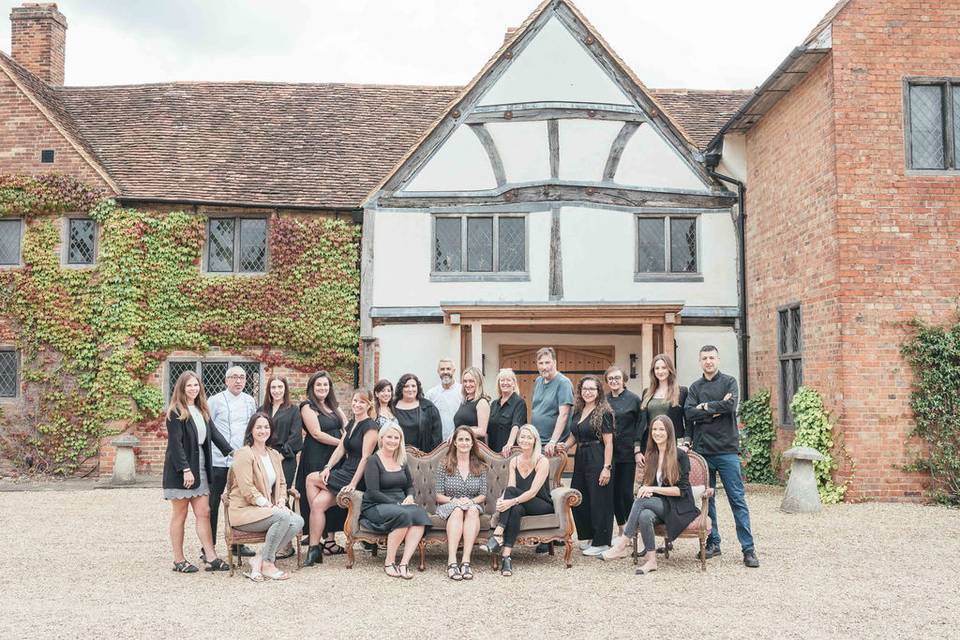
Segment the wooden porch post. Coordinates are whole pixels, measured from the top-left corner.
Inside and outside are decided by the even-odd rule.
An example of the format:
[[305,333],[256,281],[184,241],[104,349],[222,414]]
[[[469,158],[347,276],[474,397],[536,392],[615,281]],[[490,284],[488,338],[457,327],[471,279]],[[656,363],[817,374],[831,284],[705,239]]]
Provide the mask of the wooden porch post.
[[482,355],[483,351],[482,346],[482,325],[479,323],[471,323],[471,347],[470,360],[471,366],[478,368],[482,373],[483,365]]
[[674,336],[674,324],[663,324],[663,333],[664,353],[670,357],[676,365],[676,360]]
[[654,354],[653,339],[653,323],[645,323],[642,325],[641,342],[641,368],[640,372],[641,378],[646,384],[647,379],[647,375],[652,363]]

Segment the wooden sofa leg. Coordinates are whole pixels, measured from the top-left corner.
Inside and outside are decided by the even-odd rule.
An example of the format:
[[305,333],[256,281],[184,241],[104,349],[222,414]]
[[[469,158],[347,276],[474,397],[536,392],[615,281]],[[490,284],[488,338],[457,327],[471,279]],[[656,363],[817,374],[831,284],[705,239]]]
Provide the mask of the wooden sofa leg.
[[666,536],[664,536],[664,558],[665,560],[669,560],[670,554],[670,544],[668,541]]
[[[355,560],[354,549],[354,542],[353,537],[347,536],[346,543],[346,549],[347,557],[346,568],[350,570],[353,566]],[[321,554],[321,562],[322,560],[322,552]]]
[[229,569],[229,575],[233,578],[235,571],[234,560],[232,550],[232,546],[228,541],[227,548],[227,554]]
[[638,565],[639,561],[639,533],[638,535],[633,536],[632,543],[633,550],[632,555],[634,565]]
[[[564,541],[564,557],[565,567],[569,569],[572,567],[572,562],[573,544],[571,539],[568,536]],[[552,542],[551,544],[551,555],[552,553]]]
[[426,542],[422,539],[418,544],[419,556],[419,565],[418,569],[422,572],[425,571]]
[[701,533],[700,538],[700,556],[701,572],[705,572],[706,568],[705,547],[705,535]]

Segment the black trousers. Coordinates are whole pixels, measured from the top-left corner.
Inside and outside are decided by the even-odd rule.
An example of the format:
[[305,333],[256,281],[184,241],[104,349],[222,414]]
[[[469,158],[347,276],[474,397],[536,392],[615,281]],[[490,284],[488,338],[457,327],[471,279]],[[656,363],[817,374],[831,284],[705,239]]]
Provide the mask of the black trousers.
[[612,539],[614,512],[613,494],[615,478],[615,474],[605,486],[599,486],[599,475],[603,468],[603,446],[599,444],[590,444],[586,446],[578,445],[576,454],[571,487],[580,491],[583,499],[580,505],[573,508],[573,515],[579,540],[592,540],[592,546],[609,546]]
[[[521,519],[527,515],[543,515],[553,513],[553,503],[536,496],[527,502],[518,504],[500,514],[499,525],[503,527],[503,547],[513,547],[519,534]],[[510,499],[515,498],[524,492],[516,487],[507,487],[504,493],[504,499]]]
[[220,510],[221,498],[226,486],[229,469],[226,467],[221,467],[213,466],[210,481],[210,494],[209,498],[210,514],[210,521],[214,546],[216,546],[217,540],[217,536],[218,518]]
[[287,488],[293,488],[294,475],[296,470],[297,464],[296,456],[292,458],[284,458],[282,461],[282,467],[285,481]]
[[611,482],[614,486],[614,515],[618,525],[624,525],[629,517],[634,499],[634,485],[636,469],[636,462],[632,461],[613,462],[613,473]]

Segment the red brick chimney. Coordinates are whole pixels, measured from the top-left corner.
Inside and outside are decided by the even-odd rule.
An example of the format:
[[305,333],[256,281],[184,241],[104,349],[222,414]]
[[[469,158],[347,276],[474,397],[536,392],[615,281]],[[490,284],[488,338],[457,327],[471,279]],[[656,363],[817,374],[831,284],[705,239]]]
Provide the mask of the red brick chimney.
[[11,50],[13,59],[42,79],[54,85],[63,85],[64,81],[66,20],[65,16],[59,12],[55,3],[34,3],[26,2],[21,6],[12,8],[10,15],[11,23]]

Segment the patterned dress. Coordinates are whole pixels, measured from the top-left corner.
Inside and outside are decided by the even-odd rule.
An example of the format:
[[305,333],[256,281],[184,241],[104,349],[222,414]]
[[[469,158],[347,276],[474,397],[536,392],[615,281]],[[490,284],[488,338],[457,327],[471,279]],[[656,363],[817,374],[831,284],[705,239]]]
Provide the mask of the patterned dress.
[[[487,493],[488,487],[486,469],[478,475],[470,473],[465,479],[456,469],[449,475],[442,464],[437,470],[436,474],[435,493],[444,495],[452,499],[463,498],[474,498]],[[459,507],[451,501],[437,506],[436,514],[446,520]],[[485,507],[481,504],[470,504],[467,509],[475,508],[482,514]]]

